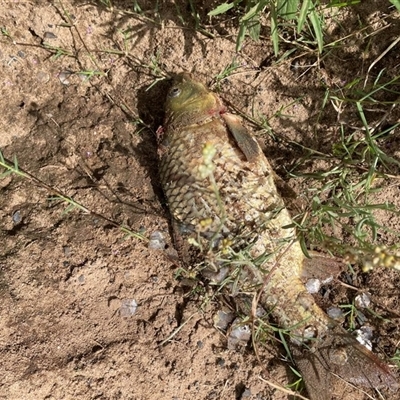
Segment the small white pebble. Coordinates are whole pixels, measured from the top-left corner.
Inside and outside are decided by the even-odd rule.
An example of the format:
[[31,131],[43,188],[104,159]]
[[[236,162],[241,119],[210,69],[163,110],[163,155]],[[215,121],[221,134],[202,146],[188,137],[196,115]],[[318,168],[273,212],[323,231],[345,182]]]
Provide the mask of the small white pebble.
[[12,215],[13,223],[17,225],[18,224],[22,221],[22,217],[20,211],[19,210],[15,211]]
[[356,307],[361,308],[368,308],[371,304],[370,294],[368,293],[363,293],[361,294],[356,296],[355,299],[355,303]]
[[238,325],[233,328],[231,332],[231,337],[236,338],[242,341],[246,341],[246,342],[250,339],[251,335],[251,331],[249,325]]
[[149,240],[148,247],[148,248],[154,250],[165,250],[166,245],[165,241],[164,236],[161,231],[156,231],[152,233],[151,232]]
[[322,285],[325,285],[332,282],[333,280],[333,276],[329,276],[329,277],[325,279],[322,281]]
[[227,345],[228,349],[232,350],[236,350],[240,347],[243,347],[247,345],[247,343],[251,337],[251,330],[250,326],[245,324],[238,318],[232,323],[232,328],[228,336]]
[[226,331],[228,327],[228,325],[232,322],[234,318],[234,314],[233,313],[228,311],[218,310],[217,314],[214,317],[214,326],[224,331]]
[[332,306],[327,309],[327,313],[329,317],[335,320],[341,320],[344,316],[344,314],[341,308],[336,307]]
[[266,315],[267,313],[267,311],[262,307],[258,305],[256,309],[256,317],[260,318]]
[[371,351],[372,349],[372,342],[371,340],[373,336],[373,332],[371,327],[367,326],[362,326],[361,328],[355,331],[358,342],[365,346],[365,347]]
[[321,281],[318,279],[309,279],[306,283],[306,288],[309,293],[312,294],[318,293],[321,287]]
[[65,85],[68,85],[70,82],[68,78],[72,76],[74,74],[73,72],[68,70],[65,70],[60,72],[58,77],[61,83]]
[[124,299],[123,301],[122,299],[121,305],[119,310],[121,317],[130,317],[134,315],[136,313],[138,305],[137,304],[136,300],[132,299]]

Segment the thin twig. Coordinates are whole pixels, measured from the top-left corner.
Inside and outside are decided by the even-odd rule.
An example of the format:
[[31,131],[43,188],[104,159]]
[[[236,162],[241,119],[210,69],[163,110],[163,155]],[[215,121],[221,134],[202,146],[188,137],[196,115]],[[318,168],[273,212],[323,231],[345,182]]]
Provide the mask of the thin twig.
[[172,339],[175,335],[179,333],[182,328],[199,312],[196,312],[190,316],[187,320],[178,327],[164,340],[160,343],[159,347],[163,346],[165,344]]

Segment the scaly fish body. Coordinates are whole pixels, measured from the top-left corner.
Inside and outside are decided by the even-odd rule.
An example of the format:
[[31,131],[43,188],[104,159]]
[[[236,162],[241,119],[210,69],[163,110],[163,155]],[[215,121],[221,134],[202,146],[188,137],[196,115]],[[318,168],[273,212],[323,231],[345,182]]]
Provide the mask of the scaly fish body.
[[165,125],[160,144],[161,180],[173,221],[181,257],[186,264],[202,264],[206,276],[222,280],[229,274],[237,276],[237,291],[243,293],[261,291],[260,301],[264,308],[269,308],[281,328],[290,330],[291,346],[299,368],[303,374],[310,397],[314,400],[330,399],[329,388],[332,372],[354,383],[376,386],[395,386],[393,378],[385,365],[330,320],[317,305],[300,280],[304,259],[291,218],[275,186],[273,170],[256,141],[243,127],[238,117],[228,113],[219,98],[187,74],[177,74],[167,99]]

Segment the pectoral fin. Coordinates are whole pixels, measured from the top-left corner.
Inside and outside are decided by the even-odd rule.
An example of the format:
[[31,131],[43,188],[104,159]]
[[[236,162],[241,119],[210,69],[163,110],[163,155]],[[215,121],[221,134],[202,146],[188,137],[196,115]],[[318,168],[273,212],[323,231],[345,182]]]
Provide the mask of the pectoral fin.
[[314,251],[309,250],[308,253],[311,258],[304,258],[302,273],[301,277],[305,279],[309,279],[314,278],[324,281],[330,277],[336,278],[340,273],[347,270],[347,265],[343,259],[334,257],[320,252]]
[[225,113],[220,115],[224,120],[229,130],[232,134],[238,146],[243,153],[246,157],[249,162],[253,162],[261,153],[260,147],[254,138],[242,124],[240,118],[233,114]]

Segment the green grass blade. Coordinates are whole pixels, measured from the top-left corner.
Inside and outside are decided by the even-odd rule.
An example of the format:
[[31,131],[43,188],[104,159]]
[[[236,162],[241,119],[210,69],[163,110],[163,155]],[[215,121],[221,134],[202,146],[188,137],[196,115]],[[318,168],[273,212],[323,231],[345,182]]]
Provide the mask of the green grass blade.
[[259,3],[249,9],[249,11],[243,16],[241,20],[244,21],[248,21],[252,19],[253,17],[257,16],[259,11],[259,7],[261,3]]
[[349,0],[345,1],[341,0],[334,0],[327,5],[327,7],[338,7],[336,8],[351,6],[358,4],[362,1],[360,0]]
[[304,26],[305,21],[307,16],[310,9],[311,4],[311,0],[306,0],[304,1],[303,1],[301,9],[299,14],[297,28],[297,33],[300,33]]
[[248,27],[248,31],[249,35],[254,41],[258,41],[260,36],[261,25],[259,21],[256,19],[253,20],[255,21],[250,21],[250,23]]
[[0,179],[2,179],[12,174],[13,172],[11,170],[7,170],[9,171],[6,171],[0,174]]
[[291,20],[295,18],[299,2],[299,0],[278,0],[278,6],[277,11],[279,15],[283,18],[287,20]]
[[15,171],[19,171],[18,162],[17,158],[14,154],[14,169]]
[[242,44],[244,40],[247,28],[246,24],[245,23],[241,23],[239,28],[238,37],[237,35],[236,50],[237,52],[240,51]]
[[323,36],[321,22],[318,15],[314,7],[314,9],[310,12],[309,17],[311,22],[314,30],[314,33],[316,37],[318,45],[319,53],[322,53],[324,44],[323,41]]
[[278,332],[280,339],[287,354],[292,362],[293,362],[292,356],[288,345],[286,339],[285,334],[282,330],[278,330]]
[[277,14],[276,10],[275,5],[274,3],[271,3],[270,14],[271,12],[271,37],[275,56],[278,56],[279,50],[279,42],[278,27]]
[[400,0],[389,0],[397,9],[400,13]]
[[224,3],[219,5],[214,9],[212,10],[206,15],[211,16],[215,16],[226,13],[228,11],[234,7],[235,5],[235,3]]

